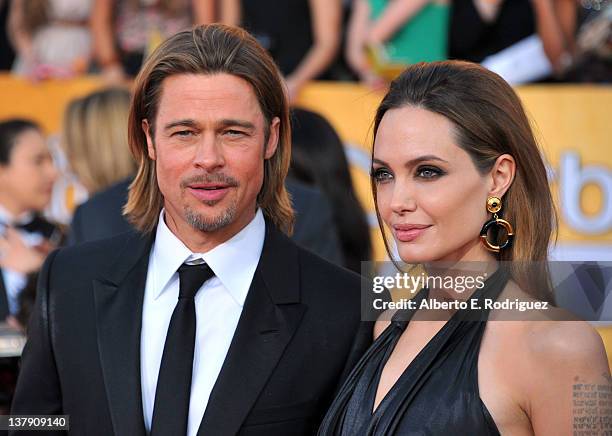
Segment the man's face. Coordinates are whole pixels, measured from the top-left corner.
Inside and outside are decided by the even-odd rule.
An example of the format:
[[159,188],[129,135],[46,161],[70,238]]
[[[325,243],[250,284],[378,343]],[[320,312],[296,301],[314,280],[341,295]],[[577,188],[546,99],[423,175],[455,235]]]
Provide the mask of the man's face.
[[148,120],[143,120],[143,129],[147,137],[149,157],[156,161],[157,180],[164,199],[167,225],[184,241],[194,234],[194,228],[207,236],[216,235],[219,243],[234,235],[250,222],[256,210],[256,198],[263,184],[264,162],[275,153],[278,139],[279,119],[275,118],[268,126],[250,83],[238,77],[227,74],[179,74],[164,79],[156,118],[152,127]]

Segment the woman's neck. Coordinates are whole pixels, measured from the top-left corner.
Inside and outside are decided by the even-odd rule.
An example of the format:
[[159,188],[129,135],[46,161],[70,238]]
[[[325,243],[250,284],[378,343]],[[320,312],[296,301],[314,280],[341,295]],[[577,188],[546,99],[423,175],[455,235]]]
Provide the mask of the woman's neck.
[[[427,263],[423,265],[429,277],[440,277],[435,281],[430,280],[435,286],[430,287],[430,295],[437,295],[441,298],[454,300],[459,299],[463,300],[469,298],[475,290],[482,286],[483,281],[498,269],[499,263],[494,254],[487,249],[478,241],[464,247],[448,256]],[[449,287],[447,283],[451,283],[454,285]],[[445,284],[440,287],[439,282]]]

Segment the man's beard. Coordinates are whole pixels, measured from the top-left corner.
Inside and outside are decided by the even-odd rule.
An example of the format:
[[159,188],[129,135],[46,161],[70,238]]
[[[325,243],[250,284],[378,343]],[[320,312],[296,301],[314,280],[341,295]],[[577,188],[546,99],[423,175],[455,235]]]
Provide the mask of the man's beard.
[[[184,208],[185,219],[194,229],[205,232],[214,232],[232,223],[236,219],[237,206],[236,202],[232,202],[227,209],[218,215],[211,218],[207,218],[190,207],[186,205]],[[232,177],[222,174],[214,174],[210,175],[198,175],[185,180],[180,184],[184,190],[190,183],[210,183],[219,182],[227,184],[230,187],[239,187],[239,182]],[[203,201],[203,203],[209,206],[214,206],[219,201]]]
[[236,215],[236,211],[237,209],[235,204],[231,204],[228,208],[218,215],[210,218],[205,217],[188,206],[185,206],[184,212],[186,220],[194,229],[205,232],[213,232],[225,227],[234,222]]

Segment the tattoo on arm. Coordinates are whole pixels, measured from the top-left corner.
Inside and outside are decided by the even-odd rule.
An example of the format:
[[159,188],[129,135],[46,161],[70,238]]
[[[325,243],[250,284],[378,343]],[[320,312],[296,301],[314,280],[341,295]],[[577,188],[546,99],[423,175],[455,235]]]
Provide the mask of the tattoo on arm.
[[594,436],[607,435],[612,436],[612,381],[609,374],[603,373],[603,383],[598,384],[588,383],[581,383],[578,377],[574,378],[573,391],[573,436]]

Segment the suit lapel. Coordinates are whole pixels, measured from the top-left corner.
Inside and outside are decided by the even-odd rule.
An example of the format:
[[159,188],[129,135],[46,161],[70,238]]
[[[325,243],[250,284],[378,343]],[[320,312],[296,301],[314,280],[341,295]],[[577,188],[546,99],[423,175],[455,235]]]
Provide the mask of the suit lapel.
[[306,308],[300,304],[298,254],[297,248],[269,222],[266,222],[266,237],[261,257],[245,302],[240,320],[224,363],[211,395],[198,432],[198,436],[211,435],[222,436],[236,434],[256,401],[300,323]]
[[93,282],[99,352],[114,431],[117,436],[145,435],[143,416],[140,376],[140,341],[143,297],[146,280],[150,249],[153,238],[134,235],[127,241],[125,248],[107,274]]

